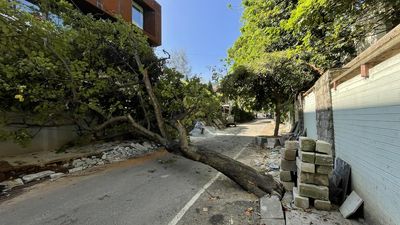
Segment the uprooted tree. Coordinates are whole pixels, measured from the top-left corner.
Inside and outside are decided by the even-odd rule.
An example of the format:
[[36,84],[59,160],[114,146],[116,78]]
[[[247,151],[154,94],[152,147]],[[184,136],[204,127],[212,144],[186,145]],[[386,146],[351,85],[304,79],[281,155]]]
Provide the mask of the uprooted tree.
[[[187,130],[195,118],[212,119],[219,114],[219,97],[197,78],[183,79],[184,75],[165,66],[165,58],[158,58],[147,42],[145,37],[139,29],[118,19],[114,21],[96,19],[89,15],[83,15],[64,0],[43,1],[39,8],[29,9],[30,13],[20,10],[18,3],[0,0],[0,76],[1,126],[0,138],[4,140],[11,139],[25,145],[35,134],[28,128],[50,126],[67,121],[76,124],[79,129],[79,136],[95,139],[116,131],[128,131],[151,139],[163,145],[168,151],[208,165],[223,173],[248,191],[260,197],[270,192],[282,196],[283,186],[270,175],[265,175],[248,166],[209,149],[200,148],[190,145],[187,135]],[[18,125],[17,129],[7,129],[14,125]]]

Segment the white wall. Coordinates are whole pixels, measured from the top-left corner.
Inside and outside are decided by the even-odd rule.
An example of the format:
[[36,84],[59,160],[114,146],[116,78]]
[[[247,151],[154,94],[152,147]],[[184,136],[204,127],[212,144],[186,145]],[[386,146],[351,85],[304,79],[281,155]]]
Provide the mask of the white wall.
[[367,79],[357,76],[339,85],[336,90],[331,89],[333,110],[336,156],[341,158],[351,165],[351,182],[354,189],[364,200],[364,209],[367,219],[372,224],[400,224],[400,54],[391,58],[370,69],[370,75]]
[[307,136],[311,138],[317,139],[317,135],[316,112],[316,105],[315,96],[314,92],[310,92],[304,99],[304,128],[307,129]]

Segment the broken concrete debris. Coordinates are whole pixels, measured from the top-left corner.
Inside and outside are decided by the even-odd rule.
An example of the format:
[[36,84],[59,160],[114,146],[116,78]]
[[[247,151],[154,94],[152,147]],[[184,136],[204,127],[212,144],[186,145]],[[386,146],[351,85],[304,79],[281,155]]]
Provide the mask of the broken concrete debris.
[[39,180],[46,177],[49,177],[50,175],[56,173],[53,171],[46,170],[48,171],[43,171],[38,173],[26,175],[22,177],[22,180],[26,183],[36,180]]
[[[124,142],[113,146],[109,149],[104,151],[101,156],[84,157],[67,162],[62,165],[62,167],[68,170],[68,173],[73,173],[85,170],[92,167],[129,159],[153,152],[157,150],[159,146],[148,142],[138,143],[128,142]],[[5,194],[10,190],[16,187],[21,186],[27,183],[45,178],[49,178],[53,181],[65,176],[65,173],[57,173],[53,171],[47,170],[36,173],[24,175],[19,178],[11,180],[4,181],[0,183],[0,194]]]

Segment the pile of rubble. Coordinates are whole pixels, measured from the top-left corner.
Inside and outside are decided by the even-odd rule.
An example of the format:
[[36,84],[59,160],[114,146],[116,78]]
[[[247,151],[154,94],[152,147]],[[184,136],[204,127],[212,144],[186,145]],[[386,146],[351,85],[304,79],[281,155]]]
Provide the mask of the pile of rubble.
[[[68,173],[73,173],[87,169],[95,166],[99,166],[107,164],[126,160],[132,158],[138,157],[155,151],[159,149],[160,145],[144,142],[142,144],[130,142],[125,142],[123,143],[115,144],[104,150],[101,155],[94,156],[75,159],[62,165],[64,171],[68,171]],[[57,173],[53,171],[47,170],[38,173],[23,175],[18,178],[11,180],[4,181],[0,183],[0,195],[7,195],[8,192],[14,188],[20,186],[39,180],[47,178],[54,180],[58,179],[66,175],[65,173]]]

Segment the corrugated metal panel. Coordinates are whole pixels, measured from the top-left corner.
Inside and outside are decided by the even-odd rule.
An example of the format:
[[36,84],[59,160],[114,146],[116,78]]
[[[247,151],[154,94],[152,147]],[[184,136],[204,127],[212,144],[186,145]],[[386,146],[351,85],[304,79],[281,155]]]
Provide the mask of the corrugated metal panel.
[[304,99],[304,128],[307,129],[307,136],[311,138],[317,139],[317,133],[316,114],[316,110],[315,93],[311,91]]
[[336,90],[332,90],[332,99],[335,135],[336,155],[350,164],[352,169],[352,181],[353,187],[365,201],[365,211],[371,221],[375,224],[400,224],[400,97],[400,54],[399,54],[370,69],[370,77],[366,79],[357,76],[338,86]]

